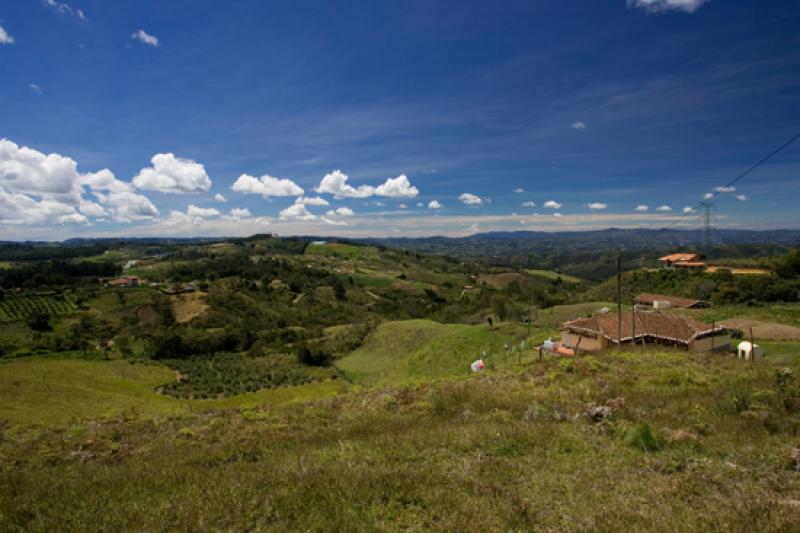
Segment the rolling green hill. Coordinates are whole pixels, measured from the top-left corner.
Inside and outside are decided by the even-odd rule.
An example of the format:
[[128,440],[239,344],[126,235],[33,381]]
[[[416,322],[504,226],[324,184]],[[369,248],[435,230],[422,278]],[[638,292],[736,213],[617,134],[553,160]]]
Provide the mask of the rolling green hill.
[[524,271],[532,275],[545,278],[551,280],[556,280],[560,278],[563,281],[569,283],[577,284],[583,282],[580,278],[566,274],[561,273],[550,270],[536,269],[525,269]]
[[525,328],[518,324],[501,324],[497,330],[490,330],[487,325],[443,324],[428,320],[408,320],[383,323],[367,338],[362,346],[336,364],[347,375],[357,383],[383,385],[414,380],[470,375],[469,364],[482,356],[484,350],[489,354],[484,359],[486,363],[497,367],[510,365],[517,360],[504,348],[505,344],[517,344],[525,338]]
[[158,363],[132,364],[127,361],[97,361],[32,357],[0,362],[0,419],[14,425],[27,426],[63,425],[72,420],[103,419],[124,414],[145,416],[187,413],[192,411],[261,404],[274,404],[335,394],[343,389],[343,384],[329,381],[293,387],[269,389],[217,399],[201,400],[183,400],[155,393],[157,387],[175,381],[175,372]]

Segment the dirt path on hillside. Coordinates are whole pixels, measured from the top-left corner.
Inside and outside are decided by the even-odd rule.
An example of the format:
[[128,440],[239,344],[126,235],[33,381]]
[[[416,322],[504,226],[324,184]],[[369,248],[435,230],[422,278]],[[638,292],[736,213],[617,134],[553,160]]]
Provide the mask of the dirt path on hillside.
[[789,340],[800,340],[800,327],[746,318],[732,318],[720,322],[722,325],[739,329],[744,332],[745,337],[749,336],[749,328],[753,327],[753,335],[756,339],[782,341]]
[[185,293],[170,297],[170,301],[175,317],[176,323],[185,323],[190,321],[194,318],[203,314],[209,309],[209,305],[205,303],[203,294],[198,292],[193,293]]

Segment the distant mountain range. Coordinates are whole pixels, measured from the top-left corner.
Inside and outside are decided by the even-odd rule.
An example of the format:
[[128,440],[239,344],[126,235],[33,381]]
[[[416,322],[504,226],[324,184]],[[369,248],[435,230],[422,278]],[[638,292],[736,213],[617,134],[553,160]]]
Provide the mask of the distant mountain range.
[[[463,237],[432,236],[428,237],[403,237],[340,239],[355,242],[362,242],[411,249],[453,248],[454,255],[464,255],[463,245],[491,245],[495,243],[503,247],[548,248],[554,245],[582,244],[604,248],[610,247],[623,248],[652,248],[690,246],[695,247],[705,243],[705,233],[701,230],[653,229],[631,229],[609,228],[604,230],[549,232],[525,231],[498,231],[479,233]],[[800,245],[800,230],[787,229],[765,230],[718,229],[711,233],[711,242],[713,246],[731,244],[772,244],[790,246]],[[64,240],[61,244],[75,246],[129,242],[139,244],[177,244],[198,243],[242,239],[237,237],[105,237],[101,238],[73,238]],[[0,241],[0,244],[47,244],[47,241]],[[313,239],[331,239],[331,237],[310,235],[298,238]]]
[[[390,238],[366,239],[366,241],[394,247],[461,256],[484,255],[517,253],[521,251],[540,252],[555,248],[567,247],[590,248],[597,250],[618,249],[632,249],[639,250],[688,247],[694,249],[704,246],[706,233],[700,230],[645,229],[626,229],[610,228],[605,230],[554,232],[520,231],[508,232],[490,232],[461,237]],[[800,246],[800,230],[781,229],[764,231],[725,229],[713,231],[710,236],[711,246],[743,244]]]
[[522,268],[545,268],[594,281],[602,281],[615,274],[617,257],[621,251],[624,270],[656,266],[656,258],[671,252],[684,251],[702,252],[711,260],[723,259],[756,260],[786,253],[788,248],[800,245],[800,230],[778,230],[760,231],[727,229],[712,231],[709,247],[705,247],[705,235],[703,231],[690,230],[622,229],[611,228],[606,230],[557,232],[489,232],[458,238],[443,237],[366,239],[370,243],[431,254],[442,254],[454,257],[481,261],[488,265]]

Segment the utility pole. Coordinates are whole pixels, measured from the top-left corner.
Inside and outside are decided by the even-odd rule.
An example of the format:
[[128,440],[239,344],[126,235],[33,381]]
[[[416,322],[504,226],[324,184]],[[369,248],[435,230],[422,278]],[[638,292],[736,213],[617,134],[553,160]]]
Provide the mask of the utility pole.
[[706,256],[709,257],[711,253],[710,233],[711,229],[711,214],[714,203],[710,200],[705,200],[701,202],[704,212],[703,216],[704,226],[705,242],[704,244]]
[[715,351],[715,336],[716,324],[715,320],[712,320],[712,326],[711,343],[712,347],[711,349],[712,355]]
[[622,313],[621,290],[621,270],[622,252],[619,252],[617,259],[617,337],[618,349],[621,349],[621,327]]
[[529,339],[530,338],[530,334],[531,326],[533,319],[533,292],[531,292],[530,297],[530,303],[528,320],[527,329],[527,337],[525,338]]

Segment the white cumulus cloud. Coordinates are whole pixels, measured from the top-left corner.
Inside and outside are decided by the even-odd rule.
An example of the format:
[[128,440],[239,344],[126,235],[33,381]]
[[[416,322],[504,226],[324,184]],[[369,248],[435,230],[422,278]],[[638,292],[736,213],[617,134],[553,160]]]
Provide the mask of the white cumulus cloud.
[[37,84],[33,83],[29,83],[29,87],[32,91],[38,95],[42,95],[44,91],[42,87]]
[[414,185],[413,187],[405,174],[401,174],[395,178],[388,178],[384,183],[375,188],[375,194],[379,196],[395,198],[414,198],[419,195],[419,191]]
[[219,216],[221,215],[220,211],[214,208],[205,208],[199,207],[191,203],[187,208],[187,214],[191,216],[203,218],[209,218]]
[[333,194],[335,198],[366,198],[375,195],[375,188],[368,185],[361,185],[357,189],[347,183],[349,177],[340,170],[335,170],[325,175],[318,186],[315,190],[318,193],[326,193]]
[[714,189],[714,190],[719,193],[731,193],[736,191],[736,187],[734,186],[719,186]]
[[43,0],[43,4],[51,8],[58,13],[68,15],[72,15],[77,17],[82,20],[86,20],[85,15],[81,9],[74,9],[69,5],[67,3],[59,2],[56,0]]
[[663,212],[670,212],[672,211],[672,207],[668,205],[662,205],[658,207],[657,206],[656,211]]
[[428,208],[431,209],[439,209],[443,207],[441,203],[436,200],[433,200],[428,203]]
[[206,192],[210,190],[212,182],[207,174],[203,165],[190,159],[178,158],[172,153],[158,153],[151,158],[152,167],[142,168],[132,181],[133,185],[139,189],[178,194]]
[[531,208],[536,207],[536,203],[533,201],[526,201],[521,204],[522,208],[523,207]]
[[694,209],[691,207],[687,206],[682,209],[683,213],[686,214],[694,212]]
[[223,203],[227,202],[227,199],[220,193],[216,193],[214,196],[214,200],[218,202]]
[[552,209],[560,209],[563,205],[563,204],[553,200],[547,200],[543,205],[544,207]]
[[146,196],[130,191],[111,191],[106,195],[102,195],[95,191],[95,196],[101,198],[101,203],[109,209],[112,214],[114,220],[121,222],[127,222],[157,218],[161,215],[158,210]]
[[521,194],[525,192],[526,191],[522,188],[517,188],[512,192],[519,194]]
[[0,28],[0,44],[13,44],[15,41],[14,37],[9,34],[1,25]]
[[649,210],[649,206],[644,204],[638,204],[634,209],[634,211],[639,212],[646,212]]
[[87,217],[108,218],[118,221],[159,217],[158,209],[147,198],[134,192],[130,184],[119,180],[107,169],[92,173],[80,173],[74,160],[56,153],[46,154],[30,148],[17,145],[8,139],[0,139],[0,223],[13,224],[83,224],[91,222]]
[[738,194],[740,195],[736,195],[736,199],[740,201],[746,201],[749,199],[747,195],[743,194]]
[[602,202],[594,202],[587,204],[587,208],[594,210],[602,210],[607,208],[607,204]]
[[683,11],[691,14],[709,0],[628,0],[627,5],[631,7],[643,9],[649,13],[655,13],[674,10]]
[[346,221],[337,219],[333,219],[326,216],[322,216],[320,219],[324,224],[338,226],[347,226],[349,225]]
[[89,222],[88,218],[79,212],[74,206],[55,200],[42,199],[38,200],[24,194],[11,192],[0,187],[0,224],[19,225],[84,224]]
[[239,219],[248,218],[252,217],[252,213],[246,208],[232,208],[229,213],[230,217],[234,219]]
[[576,121],[570,126],[572,129],[579,130],[584,130],[587,128],[585,124],[584,123],[580,121]]
[[321,197],[317,196],[318,197],[298,197],[295,201],[295,203],[299,204],[317,206],[325,206],[330,205],[328,201]]
[[142,43],[151,46],[155,47],[159,47],[160,43],[158,38],[154,36],[149,34],[142,29],[139,29],[131,35],[131,39],[137,40]]
[[264,175],[259,178],[254,177],[243,173],[231,186],[232,191],[247,194],[258,194],[265,198],[274,197],[299,196],[305,191],[292,180],[273,177],[268,175]]
[[458,198],[461,202],[467,205],[480,205],[484,202],[479,196],[469,193],[462,193]]
[[339,207],[338,209],[332,210],[327,211],[326,215],[330,217],[341,216],[354,216],[354,211],[347,207]]
[[308,211],[304,204],[293,204],[285,209],[284,209],[279,212],[279,219],[285,221],[292,220],[311,221],[316,219],[317,217]]

